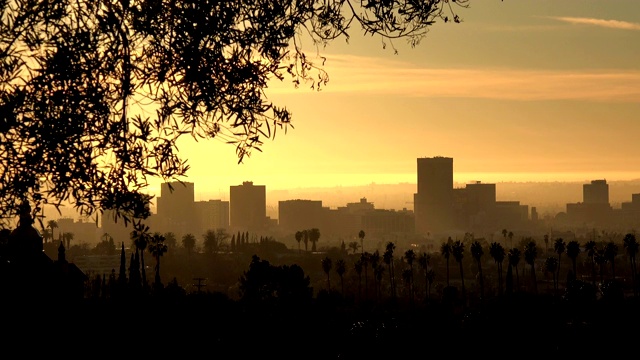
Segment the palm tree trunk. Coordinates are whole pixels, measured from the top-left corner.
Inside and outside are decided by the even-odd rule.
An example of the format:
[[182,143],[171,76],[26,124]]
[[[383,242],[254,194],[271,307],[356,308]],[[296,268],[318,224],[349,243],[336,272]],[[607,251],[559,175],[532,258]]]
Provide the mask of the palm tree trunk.
[[535,266],[533,263],[531,266],[531,272],[533,283],[533,287],[535,295],[536,294],[538,293],[537,286],[537,282],[535,272]]
[[464,278],[462,261],[460,261],[459,266],[460,267],[461,283],[462,295],[463,303],[467,304],[466,303],[466,294],[464,282]]

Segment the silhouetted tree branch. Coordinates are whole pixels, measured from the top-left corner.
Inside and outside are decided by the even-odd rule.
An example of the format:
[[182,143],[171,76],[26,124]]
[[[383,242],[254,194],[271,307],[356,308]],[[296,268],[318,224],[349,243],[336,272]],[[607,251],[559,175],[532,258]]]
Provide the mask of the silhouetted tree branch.
[[439,0],[417,1],[372,0],[360,2],[344,0],[316,0],[286,1],[277,0],[225,1],[199,0],[183,1],[161,0],[11,0],[1,2],[0,51],[0,217],[14,217],[22,200],[31,201],[34,214],[40,211],[43,204],[59,205],[69,201],[81,215],[89,216],[108,209],[116,210],[116,219],[123,217],[125,222],[148,217],[150,196],[145,193],[149,177],[172,181],[181,179],[190,167],[178,153],[177,140],[185,134],[197,139],[218,139],[235,146],[239,162],[261,147],[264,139],[275,137],[277,128],[286,130],[292,119],[289,111],[268,101],[264,93],[269,81],[289,76],[296,87],[303,82],[318,90],[330,80],[320,64],[313,63],[301,45],[303,38],[311,38],[316,50],[341,36],[347,39],[355,28],[388,41],[404,38],[414,47],[437,20],[460,22],[453,6],[467,7],[467,0]]

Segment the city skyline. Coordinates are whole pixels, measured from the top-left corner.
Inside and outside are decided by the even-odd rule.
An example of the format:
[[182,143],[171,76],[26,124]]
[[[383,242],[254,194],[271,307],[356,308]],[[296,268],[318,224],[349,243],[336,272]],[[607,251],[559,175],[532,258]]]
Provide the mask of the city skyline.
[[[436,23],[416,49],[397,42],[398,55],[394,55],[390,43],[385,50],[376,38],[353,38],[347,44],[340,41],[321,51],[330,80],[320,93],[303,86],[296,90],[288,81],[272,82],[267,94],[272,101],[293,111],[293,129],[279,129],[275,141],[266,141],[261,152],[255,152],[241,164],[237,164],[234,148],[223,140],[195,142],[181,138],[180,148],[191,166],[185,181],[212,185],[208,193],[250,180],[276,189],[365,185],[372,183],[415,182],[413,158],[446,154],[456,159],[454,180],[462,183],[474,180],[489,182],[529,180],[534,181],[588,181],[599,177],[614,181],[640,178],[640,170],[635,165],[640,157],[640,148],[634,145],[640,126],[636,116],[640,111],[640,48],[640,14],[634,1],[601,2],[597,1],[533,1],[501,2],[470,3],[469,9],[460,9],[461,24]],[[149,190],[155,192],[161,180],[154,179]]]
[[[487,181],[477,178],[463,182],[456,180],[460,178],[453,170],[454,188],[461,188],[473,183],[496,184],[497,201],[521,201],[527,205],[537,207],[541,214],[553,214],[564,211],[567,203],[582,202],[582,186],[596,180],[605,180],[612,186],[610,203],[615,208],[619,208],[622,202],[629,201],[632,193],[640,193],[640,179],[620,180],[611,180],[598,176],[585,180],[542,182],[531,181],[524,178],[519,181]],[[417,190],[417,172],[413,174],[414,181],[401,183],[374,183],[359,185],[315,187],[300,187],[289,189],[273,189],[270,184],[259,183],[247,180],[255,185],[265,187],[267,214],[271,219],[277,219],[278,201],[291,200],[304,200],[321,201],[325,207],[334,208],[365,198],[378,209],[399,210],[413,210],[414,194]],[[236,184],[229,184],[215,192],[201,190],[207,186],[191,181],[185,181],[191,189],[194,201],[230,201],[230,189],[241,185],[246,181]],[[45,214],[47,219],[73,218],[80,219],[70,206],[61,208],[62,214],[59,214],[47,204]],[[152,202],[151,211],[156,214],[159,192]],[[536,191],[536,187],[544,187],[544,192]]]

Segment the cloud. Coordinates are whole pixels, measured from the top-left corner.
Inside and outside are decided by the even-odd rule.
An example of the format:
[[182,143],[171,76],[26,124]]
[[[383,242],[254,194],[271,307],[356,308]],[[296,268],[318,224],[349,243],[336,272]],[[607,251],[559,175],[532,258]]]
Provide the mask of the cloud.
[[581,24],[597,26],[609,28],[628,30],[640,30],[640,23],[636,23],[616,20],[609,20],[592,18],[570,17],[550,17],[550,18],[561,21],[573,24]]
[[[473,98],[495,99],[525,101],[538,100],[576,100],[618,102],[640,102],[640,71],[620,70],[567,71],[477,68],[438,68],[420,67],[409,63],[384,59],[346,55],[328,56],[326,67],[331,79],[324,91],[349,95],[389,95],[409,97],[428,97]],[[286,82],[273,84],[268,91],[274,94],[294,93],[299,94],[307,94],[306,89],[295,89]]]

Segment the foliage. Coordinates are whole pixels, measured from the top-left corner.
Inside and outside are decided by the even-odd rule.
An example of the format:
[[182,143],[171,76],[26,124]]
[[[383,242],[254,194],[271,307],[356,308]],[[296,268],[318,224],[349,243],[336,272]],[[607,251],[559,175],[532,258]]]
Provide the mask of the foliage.
[[363,30],[366,35],[378,36],[391,45],[394,39],[405,39],[415,47],[437,20],[460,22],[455,7],[466,7],[467,0],[431,0],[427,1],[373,0],[358,2],[347,0],[260,1],[164,0],[9,0],[0,2],[2,17],[0,28],[0,215],[5,218],[15,216],[22,200],[31,201],[34,214],[40,213],[43,204],[61,205],[69,201],[84,217],[112,209],[126,222],[149,217],[148,179],[157,177],[167,181],[182,180],[190,166],[178,152],[178,141],[184,134],[198,139],[218,139],[234,145],[239,162],[262,146],[264,139],[275,137],[277,128],[287,129],[292,118],[288,110],[269,101],[264,91],[272,80],[283,80],[288,76],[296,87],[305,83],[318,91],[330,80],[323,68],[325,57],[313,61],[302,44],[308,40],[316,51],[339,38],[348,40],[352,31]]
[[284,303],[301,305],[308,302],[311,298],[313,293],[310,285],[310,278],[304,274],[303,269],[297,265],[290,265],[275,266],[270,264],[269,261],[260,259],[258,256],[254,255],[248,270],[240,277],[240,295],[242,300],[250,303],[263,302],[268,303],[277,300]]
[[219,228],[215,230],[207,230],[203,236],[203,245],[205,253],[212,254],[217,252],[224,246],[226,241],[230,236],[227,231],[223,228]]

